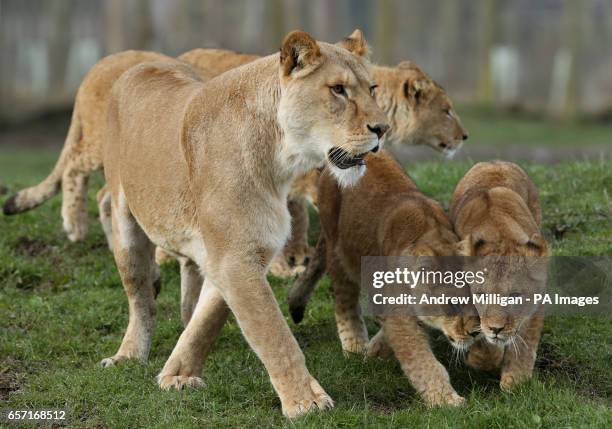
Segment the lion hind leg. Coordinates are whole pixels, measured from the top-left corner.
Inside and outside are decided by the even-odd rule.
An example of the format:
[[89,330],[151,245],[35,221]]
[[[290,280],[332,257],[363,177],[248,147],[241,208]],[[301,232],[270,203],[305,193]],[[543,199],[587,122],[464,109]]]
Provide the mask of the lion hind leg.
[[99,219],[101,223],[103,231],[105,235],[109,249],[112,251],[113,247],[112,242],[112,233],[111,194],[108,188],[108,185],[104,185],[97,194],[97,199],[99,211]]
[[187,258],[179,258],[181,277],[181,316],[184,327],[186,326],[191,318],[199,298],[204,279],[200,272],[199,268],[194,262]]
[[342,344],[342,348],[345,353],[362,353],[366,350],[368,342],[368,335],[364,321],[362,316],[359,302],[360,286],[349,280],[339,267],[339,264],[335,264],[330,273],[335,300],[335,315],[337,328],[339,337]]
[[62,189],[63,193],[62,208],[63,228],[67,235],[70,241],[76,242],[84,239],[88,229],[87,208],[87,193],[89,176],[87,172],[80,171],[69,166],[64,171],[62,181]]
[[105,368],[125,359],[136,359],[144,361],[148,358],[155,321],[155,292],[154,283],[155,279],[154,246],[135,220],[128,207],[122,192],[120,190],[118,201],[113,198],[112,213],[113,237],[114,247],[113,251],[116,263],[129,303],[129,322],[119,350],[114,356],[103,360],[101,363]]

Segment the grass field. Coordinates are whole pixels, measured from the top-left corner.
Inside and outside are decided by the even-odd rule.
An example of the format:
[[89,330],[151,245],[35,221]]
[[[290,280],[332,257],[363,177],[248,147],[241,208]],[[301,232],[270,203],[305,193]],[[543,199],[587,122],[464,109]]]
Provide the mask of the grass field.
[[[519,428],[612,427],[612,325],[609,318],[555,316],[547,319],[534,378],[511,393],[500,392],[495,375],[471,371],[459,363],[450,364],[450,349],[435,333],[432,340],[443,364],[448,365],[454,387],[468,399],[466,407],[427,409],[410,386],[396,362],[343,357],[336,335],[329,284],[326,280],[317,292],[301,325],[291,325],[311,370],[338,405],[332,411],[312,414],[291,423],[282,418],[278,401],[261,363],[246,344],[234,320],[230,320],[204,368],[205,389],[161,392],[153,380],[169,355],[182,329],[179,314],[179,281],[177,265],[164,266],[162,292],[158,299],[158,323],[148,364],[130,363],[109,369],[99,368],[98,361],[115,353],[127,323],[127,304],[112,258],[105,245],[93,198],[102,179],[96,178],[90,194],[90,215],[92,228],[85,242],[71,245],[61,230],[59,197],[39,209],[17,217],[0,217],[0,408],[23,409],[66,409],[69,427],[251,427],[288,426],[322,428],[327,427],[424,427]],[[612,161],[568,162],[552,166],[524,165],[540,189],[544,210],[544,230],[557,255],[599,255],[612,253]],[[55,151],[0,149],[0,182],[12,190],[38,181],[46,175],[56,157]],[[469,168],[469,163],[431,162],[408,166],[409,171],[425,192],[446,203],[457,180]],[[270,279],[283,311],[288,282]],[[371,334],[376,327],[370,322]]]

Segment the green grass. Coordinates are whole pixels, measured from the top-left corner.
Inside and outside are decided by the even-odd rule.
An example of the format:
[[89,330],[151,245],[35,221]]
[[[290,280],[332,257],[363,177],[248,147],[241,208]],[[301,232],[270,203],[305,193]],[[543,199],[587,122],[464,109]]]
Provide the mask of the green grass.
[[504,145],[512,144],[539,145],[547,144],[559,146],[606,145],[612,145],[612,126],[608,123],[601,122],[585,119],[568,120],[564,121],[540,118],[532,115],[512,115],[502,111],[498,112],[484,107],[459,105],[457,110],[463,122],[470,134],[470,144]]
[[[442,362],[448,366],[453,384],[469,400],[465,407],[427,409],[406,380],[396,362],[343,357],[336,334],[328,280],[317,290],[303,323],[292,328],[306,356],[309,368],[337,403],[336,409],[323,413],[315,413],[291,423],[282,418],[279,403],[261,363],[247,345],[233,319],[226,326],[203,371],[206,388],[179,392],[160,392],[153,379],[169,355],[182,329],[179,314],[179,281],[177,265],[163,267],[163,288],[158,300],[158,320],[150,360],[147,364],[129,363],[103,371],[97,363],[117,350],[127,323],[127,303],[113,262],[96,219],[94,195],[102,179],[95,179],[90,194],[91,231],[83,243],[69,244],[61,229],[59,197],[36,210],[16,217],[0,217],[0,408],[25,409],[66,408],[70,427],[249,427],[289,426],[306,427],[473,427],[477,428],[570,427],[610,427],[612,383],[612,325],[609,318],[555,316],[547,319],[534,379],[510,394],[499,391],[496,376],[471,371],[460,364],[449,365],[450,347],[436,334],[432,340]],[[612,224],[611,219],[612,161],[572,162],[546,167],[537,165],[525,166],[541,190],[544,211],[544,229],[557,255],[595,255],[612,253]],[[0,182],[13,190],[36,182],[45,176],[56,157],[54,151],[0,150]],[[431,163],[408,166],[410,173],[425,192],[446,203],[456,182],[470,165],[466,163]],[[284,313],[287,283],[275,279],[271,280]]]

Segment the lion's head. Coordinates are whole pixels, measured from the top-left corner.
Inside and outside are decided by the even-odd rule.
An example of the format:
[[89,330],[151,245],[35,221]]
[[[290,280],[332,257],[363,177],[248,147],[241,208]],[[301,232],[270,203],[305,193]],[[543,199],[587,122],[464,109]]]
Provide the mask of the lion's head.
[[[421,323],[442,331],[454,348],[464,351],[468,349],[480,333],[480,322],[476,309],[468,299],[470,293],[468,283],[458,276],[448,279],[448,275],[462,270],[462,258],[458,258],[460,243],[442,207],[437,202],[425,197],[414,197],[413,203],[418,209],[409,211],[412,225],[421,225],[422,236],[401,251],[401,255],[409,258],[407,262],[413,272],[421,273],[414,287],[418,303],[413,309]],[[429,304],[421,305],[421,294],[428,298],[453,297],[457,302]]]
[[367,55],[367,45],[360,31],[356,31],[349,37],[351,41],[346,48],[314,40],[309,34],[295,30],[285,38],[280,51],[280,82],[281,88],[278,117],[284,137],[283,155],[293,162],[297,170],[303,172],[326,160],[334,176],[342,186],[349,186],[355,183],[365,171],[364,156],[371,151],[378,150],[381,138],[389,128],[386,116],[376,103],[374,96],[375,84],[368,71]]
[[[547,266],[550,250],[544,238],[538,234],[528,237],[524,233],[514,239],[495,240],[481,238],[470,235],[460,243],[462,255],[474,257],[465,260],[471,271],[484,271],[484,282],[471,284],[471,290],[481,322],[482,332],[489,343],[498,345],[517,344],[521,343],[520,331],[522,326],[538,309],[532,298],[535,293],[544,293],[546,284]],[[505,306],[493,300],[493,297],[507,298],[520,298],[522,303],[507,301]]]
[[[487,191],[477,191],[476,196],[466,202],[456,216],[455,226],[456,230],[462,230],[469,216],[469,221],[477,226],[460,243],[460,254],[472,257],[466,259],[466,263],[471,266],[470,270],[485,272],[484,282],[480,284],[474,283],[471,289],[473,296],[513,298],[522,298],[523,304],[518,304],[502,306],[495,302],[477,302],[476,307],[480,316],[482,331],[488,341],[498,345],[504,345],[521,340],[518,336],[522,324],[539,309],[528,298],[537,293],[543,293],[546,285],[547,266],[550,249],[544,238],[539,232],[536,224],[532,217],[526,204],[516,192],[502,187],[497,187]],[[518,219],[522,219],[519,225]]]
[[371,71],[379,86],[376,95],[378,104],[388,113],[392,127],[385,139],[394,144],[427,145],[438,151],[444,152],[447,156],[452,157],[464,141],[468,138],[468,134],[453,106],[452,102],[443,88],[434,81],[415,64],[408,61],[404,61],[394,68],[372,66]]
[[470,289],[466,284],[459,281],[449,283],[444,277],[453,272],[458,272],[461,268],[457,259],[453,257],[457,250],[457,242],[451,243],[440,243],[436,245],[430,245],[423,253],[423,249],[416,249],[415,255],[419,255],[418,261],[415,265],[417,271],[421,271],[423,277],[414,289],[417,293],[417,299],[420,303],[419,293],[429,298],[451,297],[459,302],[418,305],[416,309],[418,319],[424,324],[439,330],[443,333],[454,348],[463,351],[467,350],[480,335],[480,321],[476,308],[469,300]]

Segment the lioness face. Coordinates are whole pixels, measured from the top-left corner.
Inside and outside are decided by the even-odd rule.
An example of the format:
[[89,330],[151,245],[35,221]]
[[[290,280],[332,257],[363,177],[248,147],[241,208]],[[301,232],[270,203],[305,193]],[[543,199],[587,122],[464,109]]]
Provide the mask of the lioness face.
[[421,322],[442,332],[454,348],[464,351],[469,349],[480,334],[480,321],[478,315],[470,309],[461,307],[450,306],[444,311],[447,315],[433,316],[425,316],[418,318]]
[[[480,321],[475,306],[468,300],[469,304],[454,304],[430,306],[423,306],[417,315],[420,322],[426,325],[439,330],[443,333],[454,348],[463,351],[468,350],[480,334]],[[431,273],[441,273],[460,269],[458,259],[449,257],[457,254],[457,238],[449,233],[450,239],[418,246],[409,253],[420,257],[416,269]],[[469,288],[463,284],[447,285],[434,276],[434,282],[420,283],[415,286],[415,291],[424,292],[430,297],[441,295],[468,298],[470,293]]]
[[538,309],[533,303],[533,293],[543,293],[546,285],[548,247],[542,236],[535,236],[524,243],[514,243],[510,246],[507,242],[497,243],[478,240],[472,244],[471,256],[481,256],[472,262],[477,266],[470,269],[486,270],[485,281],[481,284],[473,283],[470,290],[474,296],[483,295],[490,297],[495,296],[510,298],[522,298],[522,304],[516,304],[503,306],[493,302],[475,304],[480,320],[482,332],[488,342],[501,346],[521,342],[520,330],[524,322],[528,320]]
[[325,161],[341,186],[349,186],[355,183],[365,171],[364,156],[371,151],[377,151],[382,137],[389,128],[385,115],[375,102],[374,95],[375,84],[368,73],[365,59],[341,47],[308,39],[301,32],[299,40],[291,40],[289,35],[281,50],[281,95],[279,111],[279,119],[284,135],[284,150],[300,161],[300,166],[304,171]]
[[449,158],[454,155],[468,135],[450,99],[442,87],[435,82],[415,65],[408,62],[404,62],[396,67],[397,73],[395,84],[396,89],[397,109],[395,109],[393,128],[392,132],[388,138],[395,142],[409,142],[410,144],[427,145],[438,151],[442,152]]

